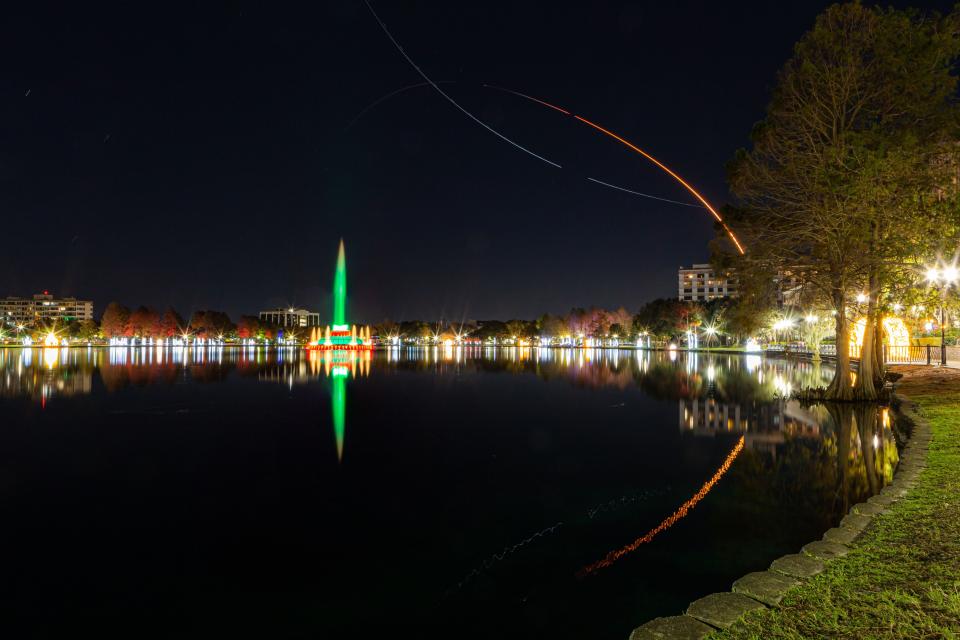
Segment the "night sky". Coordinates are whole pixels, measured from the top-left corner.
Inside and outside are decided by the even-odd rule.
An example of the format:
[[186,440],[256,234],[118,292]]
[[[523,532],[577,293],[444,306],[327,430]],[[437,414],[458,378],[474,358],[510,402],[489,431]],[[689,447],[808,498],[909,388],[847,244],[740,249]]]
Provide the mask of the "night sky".
[[51,292],[94,299],[99,314],[107,302],[226,310],[234,316],[276,306],[301,305],[328,315],[338,238],[346,241],[351,312],[355,321],[528,317],[590,305],[635,309],[649,298],[674,295],[677,266],[706,260],[714,225],[706,211],[639,198],[592,184],[587,176],[659,196],[693,202],[684,190],[641,157],[569,118],[511,95],[482,87],[485,82],[506,86],[567,107],[625,136],[669,164],[719,206],[728,199],[724,166],[762,116],[776,72],[826,2],[626,2],[544,3],[376,2],[374,8],[415,61],[465,108],[518,143],[564,166],[559,170],[518,151],[469,119],[429,87],[413,88],[365,109],[391,91],[423,81],[394,48],[361,1],[342,1],[288,10],[243,3],[179,11],[141,2],[99,13],[86,3],[53,12],[21,3],[0,22],[0,49],[4,70],[0,96],[0,207],[4,227],[0,266],[0,296]]

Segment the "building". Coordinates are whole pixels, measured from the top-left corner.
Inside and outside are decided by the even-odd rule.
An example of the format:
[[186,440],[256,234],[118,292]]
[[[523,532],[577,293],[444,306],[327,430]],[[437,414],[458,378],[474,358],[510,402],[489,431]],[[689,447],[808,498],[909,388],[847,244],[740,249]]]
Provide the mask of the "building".
[[273,309],[259,312],[259,319],[263,322],[282,327],[311,327],[320,326],[319,312],[311,312],[305,309],[290,308],[286,309]]
[[60,322],[93,320],[93,302],[70,297],[66,298],[56,298],[47,291],[27,298],[9,296],[0,301],[0,316],[3,325],[12,326],[33,326],[39,324],[50,324]]
[[682,301],[705,301],[717,299],[733,298],[737,296],[737,282],[730,271],[719,275],[710,264],[695,264],[688,268],[682,267],[678,270],[678,298]]

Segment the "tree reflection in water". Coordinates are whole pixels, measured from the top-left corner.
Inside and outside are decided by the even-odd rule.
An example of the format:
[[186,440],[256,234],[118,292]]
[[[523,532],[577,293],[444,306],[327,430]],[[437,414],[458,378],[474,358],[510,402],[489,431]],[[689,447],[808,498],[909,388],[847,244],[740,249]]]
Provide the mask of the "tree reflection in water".
[[[73,348],[56,350],[56,358],[40,349],[0,349],[0,396],[29,397],[40,403],[55,397],[91,393],[96,373],[109,393],[131,386],[171,385],[183,376],[197,382],[216,383],[235,375],[291,386],[349,371],[349,376],[406,371],[464,374],[474,372],[534,375],[545,381],[563,381],[580,388],[641,389],[647,396],[677,402],[679,430],[694,437],[714,437],[725,432],[745,434],[745,450],[731,472],[757,509],[790,496],[798,508],[798,517],[819,518],[825,526],[865,497],[878,492],[891,479],[899,457],[887,410],[874,405],[818,405],[807,407],[787,398],[794,387],[823,385],[833,372],[821,364],[765,359],[753,356],[669,353],[637,350],[440,347],[383,350],[354,364],[311,357],[298,349],[228,348]],[[801,484],[809,500],[798,502],[796,495]],[[833,506],[828,514],[822,510],[825,503]]]

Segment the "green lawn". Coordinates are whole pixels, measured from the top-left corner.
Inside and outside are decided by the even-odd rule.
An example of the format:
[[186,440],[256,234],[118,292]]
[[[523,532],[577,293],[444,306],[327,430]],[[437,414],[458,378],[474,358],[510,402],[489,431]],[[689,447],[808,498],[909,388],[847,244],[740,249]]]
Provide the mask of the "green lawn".
[[871,524],[846,557],[830,561],[825,571],[788,593],[778,608],[751,613],[727,630],[709,635],[710,639],[824,638],[960,638],[960,371],[937,373],[927,370],[927,374],[913,379],[909,372],[898,389],[918,404],[919,412],[929,423],[933,434],[925,470],[920,473],[915,487]]

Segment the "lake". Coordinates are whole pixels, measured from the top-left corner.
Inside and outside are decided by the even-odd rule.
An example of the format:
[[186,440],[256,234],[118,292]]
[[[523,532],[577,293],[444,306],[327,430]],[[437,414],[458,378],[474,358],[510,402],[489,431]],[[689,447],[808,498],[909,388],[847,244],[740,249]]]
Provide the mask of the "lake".
[[75,636],[87,631],[142,637],[200,638],[256,635],[274,638],[360,638],[382,633],[419,637],[627,638],[633,628],[656,616],[679,614],[692,599],[729,587],[734,580],[819,537],[851,507],[889,483],[898,459],[897,434],[885,410],[863,413],[802,406],[785,398],[799,385],[826,384],[832,373],[828,366],[754,356],[620,350],[445,348],[379,350],[365,355],[223,347],[198,349],[133,348],[0,349],[0,503],[3,513],[0,629],[6,637]]

